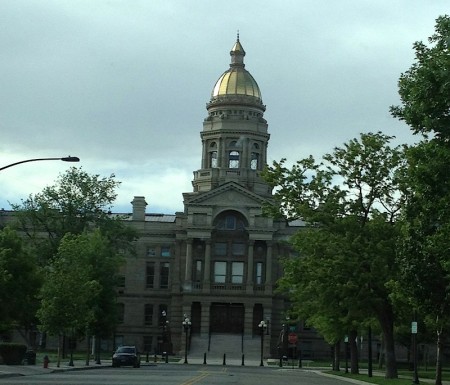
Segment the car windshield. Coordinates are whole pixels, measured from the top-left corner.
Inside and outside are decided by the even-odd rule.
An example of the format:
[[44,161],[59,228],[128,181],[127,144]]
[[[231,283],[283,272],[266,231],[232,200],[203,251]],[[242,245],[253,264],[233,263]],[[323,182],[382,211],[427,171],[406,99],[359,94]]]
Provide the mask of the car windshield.
[[126,353],[133,354],[135,353],[135,349],[132,347],[120,347],[117,349],[117,353]]

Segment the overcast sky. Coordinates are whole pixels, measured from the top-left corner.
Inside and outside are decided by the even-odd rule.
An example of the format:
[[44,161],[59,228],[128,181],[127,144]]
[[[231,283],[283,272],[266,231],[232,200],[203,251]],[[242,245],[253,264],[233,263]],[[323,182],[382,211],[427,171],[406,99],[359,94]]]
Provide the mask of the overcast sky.
[[[237,29],[246,54],[245,65],[260,86],[271,136],[268,151],[269,162],[285,157],[292,162],[312,154],[318,157],[364,132],[380,131],[397,137],[399,142],[414,142],[408,127],[390,116],[389,105],[398,104],[397,79],[414,62],[413,41],[425,41],[434,32],[435,18],[450,12],[449,0],[275,0],[227,0],[0,0],[0,166],[31,158],[77,156],[84,171],[102,176],[114,174],[121,184],[113,211],[130,212],[133,195],[144,195],[148,203],[147,212],[172,214],[183,210],[182,193],[192,191],[193,171],[200,167],[202,123],[207,114],[205,108],[216,80],[230,66],[229,52],[236,39]],[[0,171],[0,208],[10,209],[10,203],[15,203],[53,183],[71,164],[57,161],[27,163]]]

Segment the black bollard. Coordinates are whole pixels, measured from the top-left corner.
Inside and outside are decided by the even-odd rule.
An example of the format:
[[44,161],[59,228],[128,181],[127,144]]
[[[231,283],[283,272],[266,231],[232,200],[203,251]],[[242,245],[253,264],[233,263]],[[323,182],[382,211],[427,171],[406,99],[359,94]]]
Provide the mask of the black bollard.
[[154,361],[156,364],[157,360],[157,355],[155,352],[154,357]]
[[245,356],[243,353],[242,356],[241,365],[244,366],[245,364],[244,365]]
[[206,359],[206,351],[204,354],[203,360],[203,364],[206,365],[207,364]]
[[226,365],[226,354],[224,354],[223,357],[223,365]]
[[149,360],[149,353],[147,350],[146,357],[146,361],[148,364]]

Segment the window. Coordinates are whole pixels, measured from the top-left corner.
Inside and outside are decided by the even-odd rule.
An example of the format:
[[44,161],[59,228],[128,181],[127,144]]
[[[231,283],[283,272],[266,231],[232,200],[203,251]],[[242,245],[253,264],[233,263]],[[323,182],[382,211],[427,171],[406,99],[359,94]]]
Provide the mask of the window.
[[171,255],[170,251],[170,247],[168,246],[162,246],[161,249],[161,256],[164,257],[170,257]]
[[201,282],[203,277],[202,276],[202,261],[200,260],[196,260],[195,264],[195,268],[194,277],[195,282]]
[[217,283],[225,283],[226,279],[226,262],[218,261],[214,263],[214,282]]
[[257,262],[255,266],[255,283],[259,285],[260,285],[263,283],[262,280],[262,274],[263,266],[262,262]]
[[227,244],[222,242],[218,242],[214,244],[214,254],[217,256],[225,256],[227,253]]
[[150,257],[155,257],[156,255],[156,249],[153,247],[149,247],[147,250],[147,256]]
[[125,305],[122,303],[117,303],[117,320],[119,324],[123,324],[124,322],[125,309]]
[[160,267],[160,288],[163,289],[167,289],[169,286],[169,270],[170,264],[166,262],[167,263],[162,263]]
[[244,268],[244,263],[242,262],[233,262],[232,265],[232,270],[231,283],[238,284],[242,284],[243,282]]
[[251,155],[250,168],[253,170],[257,170],[258,168],[259,158],[259,154],[254,152],[252,152]]
[[153,323],[153,305],[151,304],[145,304],[144,309],[144,325],[152,325]]
[[245,244],[243,243],[233,243],[232,246],[232,255],[235,256],[244,256],[245,254]]
[[239,161],[240,155],[238,151],[230,151],[229,154],[229,168],[239,168]]
[[155,267],[155,263],[154,262],[150,262],[146,264],[146,288],[153,288],[154,286]]
[[214,151],[210,152],[210,167],[213,168],[217,168],[218,166],[218,162],[217,151]]

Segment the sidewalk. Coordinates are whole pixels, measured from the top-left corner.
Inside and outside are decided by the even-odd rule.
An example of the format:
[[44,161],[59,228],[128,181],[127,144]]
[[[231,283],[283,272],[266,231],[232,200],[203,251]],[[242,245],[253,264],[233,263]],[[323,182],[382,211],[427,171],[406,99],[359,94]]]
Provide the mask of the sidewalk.
[[69,366],[66,359],[60,363],[60,367],[57,367],[56,363],[50,362],[48,368],[44,368],[42,364],[30,365],[0,365],[0,378],[35,375],[51,373],[62,371],[75,370],[84,370],[99,369],[109,367],[111,367],[111,360],[105,360],[100,363],[102,364],[96,364],[94,360],[90,362],[89,366],[85,366],[85,361],[74,361],[74,366]]

